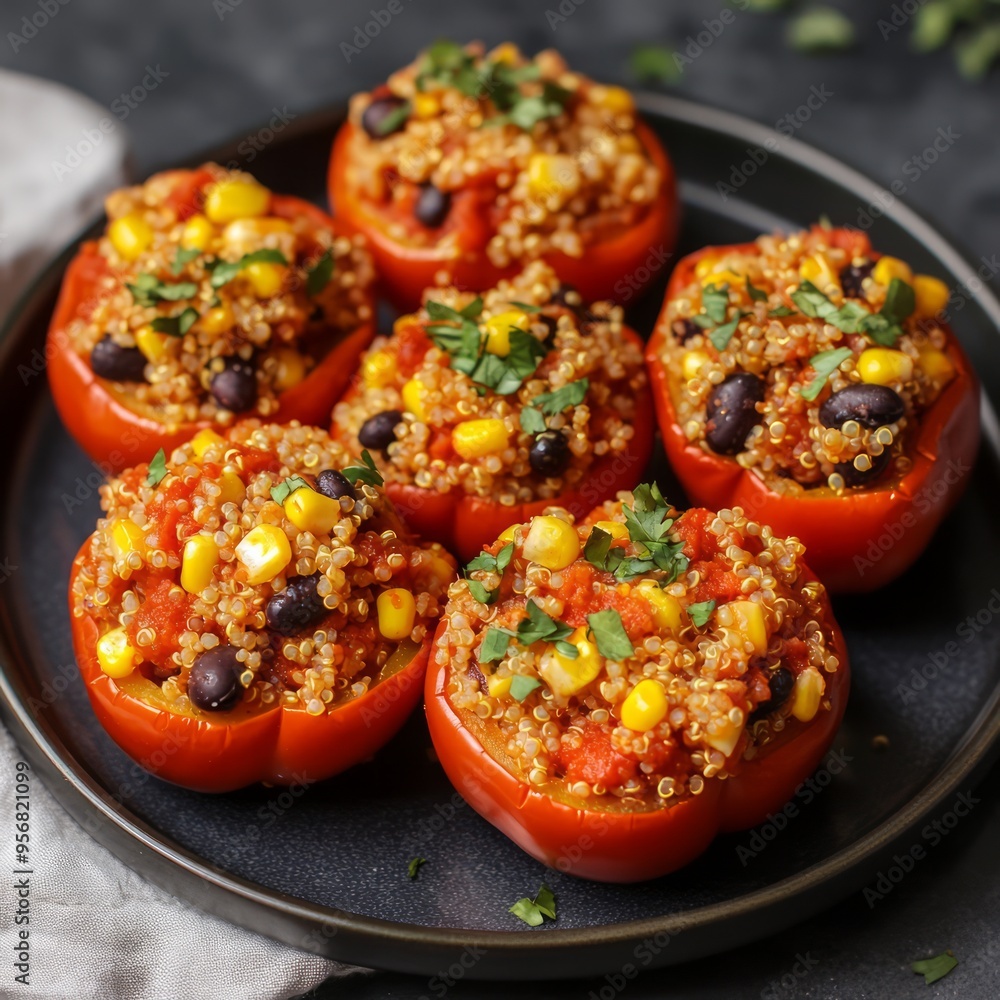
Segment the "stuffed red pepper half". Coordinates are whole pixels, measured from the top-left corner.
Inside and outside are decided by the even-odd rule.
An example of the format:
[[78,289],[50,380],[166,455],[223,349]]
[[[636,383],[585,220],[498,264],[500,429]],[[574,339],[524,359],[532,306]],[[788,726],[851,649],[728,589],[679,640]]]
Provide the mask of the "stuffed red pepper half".
[[91,458],[109,472],[150,459],[160,446],[170,450],[202,428],[230,426],[238,415],[321,424],[345,387],[358,357],[374,336],[373,268],[361,243],[335,233],[330,217],[301,199],[272,193],[248,175],[211,164],[197,170],[175,170],[153,176],[143,185],[118,191],[106,198],[108,225],[102,238],[85,243],[68,267],[50,328],[47,352],[50,384],[62,420]]
[[751,244],[707,248],[683,260],[674,271],[660,319],[647,354],[667,457],[693,503],[710,506],[739,505],[780,534],[795,534],[805,543],[813,569],[833,591],[866,591],[882,586],[905,571],[919,555],[969,479],[980,439],[978,382],[956,338],[940,316],[949,298],[948,286],[933,276],[913,273],[906,261],[876,253],[863,233],[817,226],[802,233],[763,236]]
[[655,419],[638,335],[623,324],[621,308],[605,302],[588,305],[543,262],[533,262],[518,276],[479,296],[453,288],[428,290],[421,311],[397,320],[392,338],[377,340],[363,360],[359,381],[335,408],[332,433],[359,454],[362,448],[379,454],[387,492],[413,529],[449,546],[467,560],[508,526],[558,503],[580,516],[597,504],[640,480],[651,452]]
[[368,238],[385,290],[402,309],[416,308],[423,291],[443,275],[462,289],[487,289],[531,259],[542,258],[588,299],[630,296],[639,291],[674,248],[678,210],[673,169],[656,135],[638,118],[632,96],[621,87],[601,85],[570,69],[559,54],[549,49],[529,60],[508,42],[492,50],[440,41],[374,91],[354,96],[347,121],[335,139],[329,173],[330,199],[339,224]]
[[597,880],[627,882],[660,876],[691,862],[719,833],[752,827],[783,806],[829,748],[845,709],[849,684],[848,656],[825,590],[805,564],[802,545],[750,520],[738,509],[673,511],[655,486],[641,486],[618,502],[607,502],[578,523],[556,510],[508,530],[467,566],[467,579],[453,586],[431,650],[425,709],[437,756],[452,782],[476,810],[535,858],[562,871]]
[[86,689],[99,720],[122,749],[161,778],[198,790],[227,791],[259,781],[281,784],[326,778],[371,755],[395,733],[419,699],[430,641],[455,567],[439,545],[413,543],[383,493],[378,474],[369,462],[356,463],[322,431],[297,425],[269,425],[247,420],[222,435],[201,430],[190,443],[126,471],[101,489],[104,515],[74,561],[69,592],[74,647]]

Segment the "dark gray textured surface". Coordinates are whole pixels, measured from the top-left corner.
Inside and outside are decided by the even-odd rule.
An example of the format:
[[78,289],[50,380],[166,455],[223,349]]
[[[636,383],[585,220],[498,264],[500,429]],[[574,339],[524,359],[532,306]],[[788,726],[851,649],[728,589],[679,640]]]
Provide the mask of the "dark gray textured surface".
[[[221,18],[209,0],[130,4],[123,0],[73,0],[17,54],[0,41],[0,64],[62,80],[109,106],[122,92],[140,84],[149,64],[169,74],[127,118],[141,170],[235,133],[251,133],[277,109],[293,115],[373,83],[420,45],[442,33],[494,42],[510,35],[530,49],[556,44],[579,68],[599,76],[621,78],[629,49],[637,40],[681,41],[722,8],[720,2],[676,4],[588,0],[553,31],[545,19],[546,4],[523,2],[480,4],[404,0],[403,12],[348,65],[338,47],[380,2],[266,4],[263,0],[242,0]],[[786,52],[773,34],[780,20],[741,13],[691,66],[678,91],[773,125],[823,85],[833,95],[795,134],[864,169],[884,185],[901,180],[907,198],[958,234],[977,255],[995,253],[1000,197],[996,184],[998,80],[976,88],[957,79],[946,56],[917,59],[906,53],[904,31],[883,43],[875,23],[892,5],[859,2],[842,6],[865,12],[861,55],[812,60]],[[993,997],[999,992],[997,925],[1000,921],[1000,865],[996,858],[1000,811],[995,804],[1000,778],[995,772],[977,793],[983,803],[871,911],[859,896],[775,939],[723,958],[626,982],[622,996],[640,998],[669,995],[688,997]],[[366,983],[332,987],[329,996],[409,997],[442,995],[443,983],[378,975]],[[958,970],[930,989],[908,971],[908,962],[948,946],[963,960]],[[611,984],[599,982],[540,987],[537,996],[610,996]],[[914,160],[941,128],[960,137],[926,172]],[[33,2],[4,4],[0,31],[14,30]],[[513,988],[473,985],[448,989],[452,996],[508,996]],[[816,962],[802,978],[792,974],[799,954]]]

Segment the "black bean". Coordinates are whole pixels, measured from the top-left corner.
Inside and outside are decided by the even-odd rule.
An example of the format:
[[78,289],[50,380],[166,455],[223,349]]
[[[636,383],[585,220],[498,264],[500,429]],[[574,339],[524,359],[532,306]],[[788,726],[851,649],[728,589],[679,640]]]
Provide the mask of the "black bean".
[[864,298],[862,284],[863,280],[871,274],[874,266],[874,261],[867,261],[860,264],[851,264],[842,269],[840,273],[840,281],[844,296],[858,298]]
[[376,414],[364,422],[359,431],[358,438],[363,447],[372,449],[385,450],[395,439],[395,427],[403,420],[403,414],[397,410],[387,410]]
[[214,648],[200,654],[193,663],[188,680],[188,696],[195,706],[205,711],[225,711],[233,707],[242,697],[243,691],[239,678],[243,668],[237,657],[237,648],[228,645]]
[[422,186],[414,210],[414,214],[417,220],[428,228],[437,228],[441,226],[447,217],[451,206],[451,194],[440,190],[429,182]]
[[308,576],[298,576],[290,578],[284,590],[272,596],[266,605],[265,614],[267,624],[270,629],[283,635],[290,636],[295,634],[324,617],[327,612],[322,599],[317,592],[319,572]]
[[846,486],[851,487],[869,484],[881,476],[886,470],[890,464],[891,452],[886,449],[876,456],[868,455],[872,464],[869,469],[862,471],[857,469],[852,462],[837,463],[834,467],[835,471],[843,477]]
[[237,356],[226,357],[224,368],[212,376],[210,383],[211,394],[220,407],[235,412],[239,412],[251,409],[257,401],[258,387],[255,368],[252,362],[246,361]]
[[677,340],[683,345],[690,339],[700,334],[704,334],[705,330],[690,318],[681,318],[674,321],[672,325],[672,331]]
[[872,429],[893,423],[902,418],[905,412],[905,405],[901,397],[890,387],[874,384],[861,383],[850,385],[830,396],[820,407],[819,417],[824,426],[838,429],[849,420],[854,420],[864,427]]
[[713,389],[708,399],[706,411],[706,440],[713,450],[721,454],[736,454],[743,450],[747,434],[762,419],[756,408],[756,404],[764,399],[765,387],[763,380],[751,373],[741,372],[730,375]]
[[361,122],[362,126],[369,136],[376,139],[380,139],[399,130],[405,125],[406,119],[401,117],[396,125],[386,124],[385,119],[395,112],[407,102],[403,99],[394,95],[387,95],[375,99],[369,104],[362,115]]
[[320,472],[316,478],[316,487],[318,492],[332,499],[339,499],[345,496],[354,498],[354,488],[347,478],[337,470],[328,469]]
[[146,358],[138,348],[125,348],[118,345],[109,334],[105,334],[95,345],[91,351],[90,362],[93,372],[100,377],[115,381],[129,381],[142,382],[146,381],[144,373]]
[[751,718],[756,719],[761,718],[779,709],[788,699],[794,687],[795,678],[792,672],[785,667],[780,666],[774,672],[769,672],[767,676],[770,692],[769,700],[758,704]]
[[536,435],[529,452],[529,459],[532,469],[541,475],[548,476],[555,476],[561,473],[567,466],[570,456],[568,442],[564,434],[559,431],[551,430],[541,431]]

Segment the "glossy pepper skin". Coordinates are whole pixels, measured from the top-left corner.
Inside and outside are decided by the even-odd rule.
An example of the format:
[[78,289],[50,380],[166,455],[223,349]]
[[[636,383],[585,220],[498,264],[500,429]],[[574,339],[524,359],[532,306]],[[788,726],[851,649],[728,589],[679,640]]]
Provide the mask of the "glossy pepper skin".
[[[86,241],[67,267],[46,343],[49,383],[58,412],[68,430],[91,459],[109,475],[152,457],[161,446],[168,453],[201,430],[215,425],[208,420],[168,425],[132,410],[115,392],[114,384],[95,375],[87,358],[76,353],[64,332],[71,320],[88,314],[104,278],[111,273],[105,258],[98,252],[97,241]],[[296,420],[308,424],[324,424],[330,409],[346,388],[358,359],[375,335],[374,322],[364,323],[341,339],[301,382],[281,394],[279,409],[268,417],[278,423]],[[207,171],[176,171],[183,176],[171,199],[182,220],[195,213],[202,188],[213,179]],[[330,217],[316,206],[292,196],[272,194],[270,212],[288,220],[304,214],[327,228],[334,226]]]
[[[497,538],[504,529],[527,520],[551,506],[562,506],[576,517],[581,517],[595,506],[624,490],[630,490],[640,481],[652,455],[655,419],[652,397],[647,384],[637,393],[634,433],[625,452],[598,458],[591,466],[580,486],[555,497],[509,506],[488,498],[468,495],[459,489],[444,493],[386,479],[383,489],[409,528],[420,536],[438,541],[465,562],[474,558],[484,546]],[[633,330],[623,326],[622,335],[641,347],[642,341]],[[345,440],[342,430],[334,423],[329,430],[335,440]],[[356,384],[344,396],[348,400],[359,391]],[[358,443],[344,441],[352,447]]]
[[[504,755],[495,723],[455,709],[448,697],[449,663],[438,663],[434,655],[447,627],[439,624],[426,678],[425,711],[436,754],[453,785],[476,811],[537,860],[561,871],[591,880],[626,883],[655,878],[679,869],[701,854],[718,834],[752,828],[783,807],[801,783],[810,776],[832,744],[846,707],[850,683],[846,644],[826,602],[825,624],[832,639],[831,650],[841,661],[837,673],[825,675],[830,706],[806,724],[790,717],[780,735],[751,758],[731,765],[732,777],[707,779],[703,792],[668,806],[645,812],[587,808],[583,799],[557,798],[531,786]],[[816,579],[810,570],[802,566],[802,581]]]
[[[920,417],[916,434],[908,440],[907,453],[913,460],[912,470],[894,484],[850,489],[838,496],[827,490],[808,491],[803,496],[788,496],[772,491],[758,476],[742,468],[734,459],[688,441],[676,417],[672,391],[679,374],[667,370],[662,359],[669,331],[665,319],[665,307],[647,349],[647,361],[659,425],[667,457],[692,504],[713,508],[741,506],[750,517],[768,525],[779,535],[795,535],[805,544],[811,566],[832,592],[868,592],[886,585],[907,570],[926,548],[940,523],[960,497],[976,459],[980,437],[979,384],[968,359],[954,335],[949,336],[946,352],[956,372],[932,406]],[[754,243],[724,247],[706,247],[680,261],[672,275],[664,303],[693,281],[696,265],[705,256],[752,249]],[[853,254],[878,259],[865,234],[843,229],[831,230],[831,241]],[[891,546],[879,545],[882,538],[890,538]]]
[[[403,311],[418,309],[424,289],[434,286],[439,272],[448,273],[448,283],[469,290],[486,290],[523,267],[523,260],[503,269],[491,263],[484,252],[499,220],[493,218],[496,192],[490,187],[467,188],[453,193],[450,212],[440,231],[441,236],[454,235],[462,252],[457,260],[438,247],[412,245],[391,235],[390,227],[399,221],[398,211],[366,201],[352,190],[348,177],[357,129],[349,122],[342,126],[334,141],[328,176],[329,200],[341,231],[365,235],[386,295]],[[636,122],[636,135],[663,176],[661,191],[639,224],[587,246],[579,259],[556,252],[543,256],[563,282],[575,287],[586,302],[623,299],[622,283],[629,278],[629,298],[639,285],[636,275],[654,252],[661,255],[673,249],[680,219],[674,170],[665,150],[655,135],[644,123]]]
[[[284,785],[323,780],[369,758],[397,732],[419,701],[431,640],[430,635],[403,668],[373,686],[367,693],[322,716],[310,716],[304,709],[276,706],[258,712],[243,706],[216,713],[183,713],[169,707],[158,686],[137,670],[126,679],[114,680],[101,670],[96,653],[98,626],[89,616],[73,617],[71,601],[71,631],[76,658],[93,710],[107,733],[133,759],[160,778],[200,792],[228,792],[257,782]],[[78,554],[71,573],[70,590],[89,547],[88,541]]]

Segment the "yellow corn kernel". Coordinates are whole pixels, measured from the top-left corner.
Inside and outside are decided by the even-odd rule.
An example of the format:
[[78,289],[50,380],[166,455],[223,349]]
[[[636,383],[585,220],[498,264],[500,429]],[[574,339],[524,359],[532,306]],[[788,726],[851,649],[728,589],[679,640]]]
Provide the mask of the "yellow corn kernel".
[[518,48],[514,43],[508,42],[504,42],[497,46],[491,54],[493,61],[509,65],[516,65],[520,55]]
[[947,354],[934,348],[926,348],[919,351],[919,365],[926,377],[938,384],[943,384],[949,381],[954,375],[955,369]]
[[247,581],[251,586],[270,581],[284,570],[292,558],[291,548],[287,537],[280,527],[269,524],[262,524],[250,530],[236,547],[236,556],[247,571]]
[[342,515],[340,501],[326,496],[308,487],[301,487],[292,492],[284,501],[284,511],[289,520],[302,531],[307,531],[315,535],[328,534],[340,520]]
[[434,117],[440,112],[441,108],[439,101],[432,93],[416,92],[412,100],[412,106],[413,112],[416,118],[426,120]]
[[803,722],[810,722],[818,712],[823,694],[825,690],[825,680],[815,667],[809,666],[796,677],[791,700],[791,714],[797,719]]
[[685,379],[690,380],[697,377],[703,365],[711,361],[710,357],[706,352],[698,350],[692,350],[685,353],[682,360],[682,372]]
[[114,679],[121,679],[131,675],[140,660],[140,656],[130,643],[124,628],[120,627],[107,632],[97,641],[96,648],[97,657],[102,671],[108,676]]
[[401,588],[394,588],[382,592],[377,599],[378,628],[383,637],[392,640],[401,640],[407,638],[412,632],[416,616],[415,600],[411,591]]
[[645,732],[655,727],[667,715],[668,705],[664,689],[658,681],[648,678],[639,682],[624,700],[621,707],[621,720],[623,725],[636,732]]
[[509,693],[512,677],[499,677],[494,675],[487,678],[487,684],[489,695],[496,699],[506,698]]
[[725,606],[732,612],[735,628],[744,640],[750,642],[756,654],[761,655],[767,651],[768,637],[763,611],[760,605],[756,602],[739,600],[731,602]]
[[876,282],[888,286],[894,277],[912,285],[913,275],[910,266],[905,262],[897,258],[889,256],[883,256],[876,263],[873,269],[872,276]]
[[199,330],[212,336],[221,334],[231,329],[235,323],[235,317],[232,309],[227,303],[208,310],[202,315],[197,324]]
[[422,422],[427,422],[429,418],[429,411],[425,405],[425,398],[427,394],[427,388],[424,383],[417,379],[411,379],[402,387],[401,394],[404,408]]
[[227,471],[220,475],[218,482],[221,491],[219,499],[221,504],[228,503],[242,504],[246,494],[246,488],[241,478],[235,472]]
[[518,524],[512,524],[499,535],[499,540],[505,543],[505,544],[514,541],[516,531],[519,526]]
[[214,223],[227,223],[241,218],[258,217],[266,214],[270,206],[271,193],[268,189],[253,181],[243,181],[232,180],[221,182],[213,186],[208,193],[205,204],[205,214]]
[[249,250],[252,244],[259,244],[263,237],[275,234],[286,234],[295,232],[293,224],[287,219],[272,217],[266,218],[240,218],[226,225],[222,233],[223,242],[233,249],[243,251]]
[[116,521],[112,530],[112,543],[120,556],[125,556],[132,552],[144,553],[146,548],[144,533],[142,529],[130,519],[124,518]]
[[455,579],[456,574],[454,566],[445,559],[436,555],[432,557],[428,568],[431,579],[443,588],[447,588],[450,583]]
[[799,267],[799,273],[802,278],[810,282],[823,292],[828,293],[831,288],[839,290],[840,286],[839,276],[834,272],[826,258],[818,253],[805,259]]
[[606,109],[614,114],[631,114],[635,107],[633,97],[627,89],[619,86],[593,86],[590,90],[590,97],[592,102]]
[[173,345],[179,342],[180,338],[176,338],[169,335],[155,332],[150,325],[145,325],[135,332],[136,345],[149,362],[157,365],[171,354]]
[[695,274],[697,278],[701,279],[709,275],[717,262],[718,258],[711,255],[706,255],[698,260],[695,266]]
[[131,213],[114,220],[108,227],[108,236],[114,248],[119,255],[126,260],[133,261],[149,248],[154,236],[153,228],[138,214]]
[[587,638],[587,628],[579,627],[570,637],[568,641],[578,650],[576,658],[566,657],[553,647],[540,658],[538,671],[552,692],[559,697],[567,697],[580,691],[598,676],[602,668],[602,660],[594,643]]
[[196,458],[202,459],[208,450],[216,445],[225,445],[225,440],[222,436],[207,428],[200,431],[192,438],[191,443],[192,449]]
[[184,544],[180,580],[183,589],[192,594],[199,594],[210,585],[219,557],[219,547],[211,536],[204,534],[199,534],[189,538]]
[[278,264],[266,262],[256,262],[246,266],[243,271],[243,275],[248,279],[258,298],[268,298],[277,294],[281,289],[287,270],[285,266]]
[[182,232],[181,241],[182,247],[191,249],[206,250],[214,234],[214,228],[209,220],[203,214],[197,214],[188,219]]
[[536,153],[531,156],[528,167],[528,187],[532,195],[543,198],[555,197],[561,204],[577,193],[580,186],[580,172],[575,160],[570,156],[563,154],[554,154]]
[[304,357],[297,351],[291,348],[283,348],[276,352],[277,365],[274,377],[273,387],[278,393],[283,392],[300,383],[306,375],[306,366]]
[[721,752],[727,757],[731,755],[739,740],[743,730],[743,725],[734,723],[727,715],[709,724],[705,731],[704,739],[707,745]]
[[552,515],[539,515],[532,519],[522,549],[524,557],[551,570],[560,570],[574,562],[579,555],[581,547],[579,537],[575,528],[562,519]]
[[510,351],[510,332],[512,327],[522,330],[526,330],[530,324],[528,316],[520,310],[510,310],[498,314],[486,320],[484,326],[487,337],[486,344],[486,351],[501,357],[507,356]]
[[919,274],[914,277],[912,282],[915,296],[915,311],[917,316],[924,317],[933,317],[940,313],[948,303],[950,296],[950,290],[944,282],[932,276]]
[[362,364],[362,377],[366,387],[371,388],[383,388],[393,383],[397,374],[397,368],[394,356],[389,351],[380,350],[367,355]]
[[509,433],[503,421],[495,418],[468,420],[457,424],[452,431],[452,445],[461,457],[468,460],[501,451],[508,446]]
[[682,613],[681,606],[677,599],[670,595],[654,582],[649,580],[642,580],[635,589],[651,606],[653,619],[657,629],[675,631],[681,627]]
[[706,288],[713,285],[718,288],[727,285],[731,288],[740,289],[745,287],[745,278],[741,275],[729,269],[719,271],[712,271],[705,275],[701,280],[702,287]]
[[905,382],[913,376],[913,361],[908,355],[900,351],[884,348],[869,348],[862,352],[857,362],[857,370],[862,380],[867,383],[889,386],[892,382]]
[[595,522],[595,527],[599,528],[612,536],[613,539],[620,539],[629,537],[628,527],[621,522],[606,520]]

